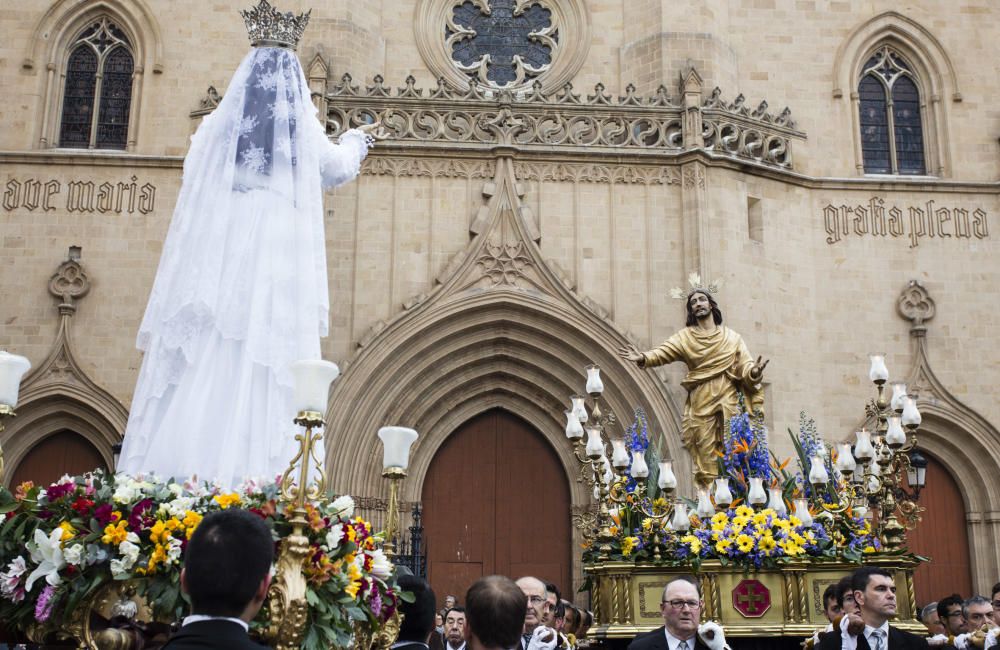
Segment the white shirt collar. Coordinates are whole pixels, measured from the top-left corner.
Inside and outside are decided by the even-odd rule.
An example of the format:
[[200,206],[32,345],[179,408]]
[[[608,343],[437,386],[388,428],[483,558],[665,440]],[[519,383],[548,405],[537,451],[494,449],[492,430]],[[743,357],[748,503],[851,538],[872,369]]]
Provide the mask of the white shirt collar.
[[249,628],[248,623],[239,618],[203,615],[191,615],[184,618],[182,623],[182,627],[194,623],[205,621],[219,620],[232,622],[241,626],[247,632]]
[[466,642],[463,641],[458,647],[454,647],[449,644],[451,643],[446,640],[445,642],[446,650],[464,650],[466,646]]
[[[668,650],[677,650],[678,645],[684,640],[674,637],[664,626],[664,632],[666,637]],[[689,650],[694,650],[696,641],[695,639],[696,635],[692,635],[692,638],[686,639]]]

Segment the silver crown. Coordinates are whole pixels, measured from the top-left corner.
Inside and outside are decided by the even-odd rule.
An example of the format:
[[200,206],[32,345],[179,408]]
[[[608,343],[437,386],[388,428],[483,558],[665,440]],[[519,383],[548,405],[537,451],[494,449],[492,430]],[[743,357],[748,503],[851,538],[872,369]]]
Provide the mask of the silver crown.
[[309,21],[311,10],[296,17],[292,12],[281,13],[266,0],[260,0],[257,6],[249,10],[241,10],[252,46],[262,46],[281,47],[296,49],[299,41]]

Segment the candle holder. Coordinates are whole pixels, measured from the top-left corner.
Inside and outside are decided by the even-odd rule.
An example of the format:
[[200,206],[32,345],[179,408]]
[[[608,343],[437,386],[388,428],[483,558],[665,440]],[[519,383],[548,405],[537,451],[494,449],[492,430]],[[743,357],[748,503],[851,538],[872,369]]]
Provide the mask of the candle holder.
[[292,529],[291,534],[282,540],[276,564],[276,572],[268,591],[269,623],[261,634],[277,650],[294,650],[300,647],[304,638],[308,616],[307,587],[304,568],[311,551],[305,532],[308,522],[307,502],[322,504],[326,499],[326,478],[318,452],[322,447],[324,416],[330,384],[340,374],[336,364],[319,360],[303,360],[293,363],[291,369],[295,382],[293,405],[298,410],[293,422],[304,430],[295,434],[298,450],[280,479],[279,495]]
[[[23,376],[31,367],[27,358],[0,350],[0,434],[4,431],[4,420],[15,416],[15,409],[17,405],[20,382]],[[4,472],[4,462],[2,446],[0,446],[0,481],[2,481]]]
[[396,555],[395,538],[399,530],[399,511],[398,507],[400,483],[407,475],[407,471],[410,448],[418,436],[416,431],[407,427],[390,426],[381,428],[378,433],[378,437],[383,441],[383,469],[382,476],[389,481],[389,494],[386,521],[384,527],[385,539],[383,550],[391,562]]
[[[898,551],[905,548],[905,533],[919,523],[923,509],[917,504],[925,476],[919,473],[915,463],[926,467],[926,460],[916,452],[917,442],[916,434],[921,418],[914,398],[906,395],[906,386],[900,383],[894,384],[891,399],[887,399],[885,390],[888,377],[883,355],[872,356],[872,365],[869,376],[876,389],[876,396],[865,405],[866,418],[875,422],[875,432],[858,431],[853,457],[847,444],[841,444],[836,469],[845,480],[836,483],[837,504],[826,504],[814,496],[814,503],[823,518],[853,510],[854,514],[863,516],[872,511],[874,533],[885,551]],[[909,491],[903,487],[903,476],[913,476]]]

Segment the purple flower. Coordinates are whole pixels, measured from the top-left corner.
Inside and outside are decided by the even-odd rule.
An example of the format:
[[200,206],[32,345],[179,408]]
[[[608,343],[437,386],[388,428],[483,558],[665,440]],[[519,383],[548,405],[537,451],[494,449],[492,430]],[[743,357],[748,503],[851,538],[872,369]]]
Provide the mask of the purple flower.
[[128,520],[130,529],[137,532],[143,528],[153,524],[152,518],[146,514],[152,509],[153,503],[152,499],[147,498],[138,502],[132,509]]
[[93,515],[102,528],[111,523],[113,512],[113,506],[109,503],[104,503],[97,506],[94,510]]
[[53,607],[53,596],[55,591],[55,587],[51,585],[47,585],[40,594],[36,602],[34,615],[37,622],[45,622],[51,615]]
[[76,487],[74,483],[70,482],[50,485],[45,491],[48,502],[52,503],[74,492]]

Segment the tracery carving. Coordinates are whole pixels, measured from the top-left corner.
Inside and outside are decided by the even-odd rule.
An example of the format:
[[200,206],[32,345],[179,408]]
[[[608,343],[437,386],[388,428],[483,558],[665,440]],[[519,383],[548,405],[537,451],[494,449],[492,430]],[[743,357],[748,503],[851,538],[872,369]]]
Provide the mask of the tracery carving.
[[[754,110],[746,105],[742,97],[731,103],[724,102],[718,90],[702,106],[700,100],[688,108],[677,105],[662,85],[653,97],[638,97],[630,84],[624,96],[612,97],[601,83],[596,85],[593,93],[577,93],[568,82],[555,93],[545,94],[541,81],[536,80],[528,91],[492,90],[473,85],[460,90],[441,77],[434,90],[417,89],[412,76],[394,93],[381,76],[375,77],[373,86],[356,84],[348,73],[328,93],[328,131],[333,137],[352,127],[379,120],[390,134],[390,140],[428,148],[476,148],[480,145],[508,145],[527,151],[551,151],[553,147],[584,152],[588,158],[603,154],[615,155],[623,149],[643,155],[677,155],[691,148],[702,148],[712,153],[748,159],[783,169],[791,169],[791,139],[805,137],[795,127],[788,108],[774,116],[763,101]],[[685,119],[691,110],[704,118],[700,121]],[[694,128],[698,133],[684,133]]]
[[456,160],[432,160],[417,158],[399,158],[368,156],[362,166],[361,173],[366,175],[404,177],[436,177],[478,179],[491,178],[495,175],[495,161],[491,160],[474,161]]
[[498,88],[522,85],[527,80],[531,80],[550,68],[558,40],[558,26],[551,10],[543,0],[454,0],[452,9],[447,17],[444,37],[446,46],[456,67],[470,76],[473,82]]
[[475,263],[481,267],[483,277],[487,280],[489,285],[494,287],[499,285],[520,286],[519,281],[526,278],[525,269],[533,265],[532,259],[525,250],[525,245],[523,241],[501,243],[494,239],[490,239],[485,244]]
[[897,308],[901,316],[912,323],[914,328],[923,328],[925,322],[933,318],[936,311],[935,303],[924,286],[917,280],[911,280],[901,294],[897,302]]
[[483,90],[505,88],[525,90],[534,80],[541,81],[547,93],[558,89],[575,76],[584,63],[592,39],[590,15],[585,0],[418,0],[415,12],[414,35],[421,55],[428,68],[451,85],[464,90],[472,86]]
[[583,182],[652,185],[673,185],[680,183],[680,176],[676,167],[659,166],[604,165],[594,164],[546,163],[531,163],[515,162],[514,167],[515,175],[518,180],[529,180],[555,182]]

